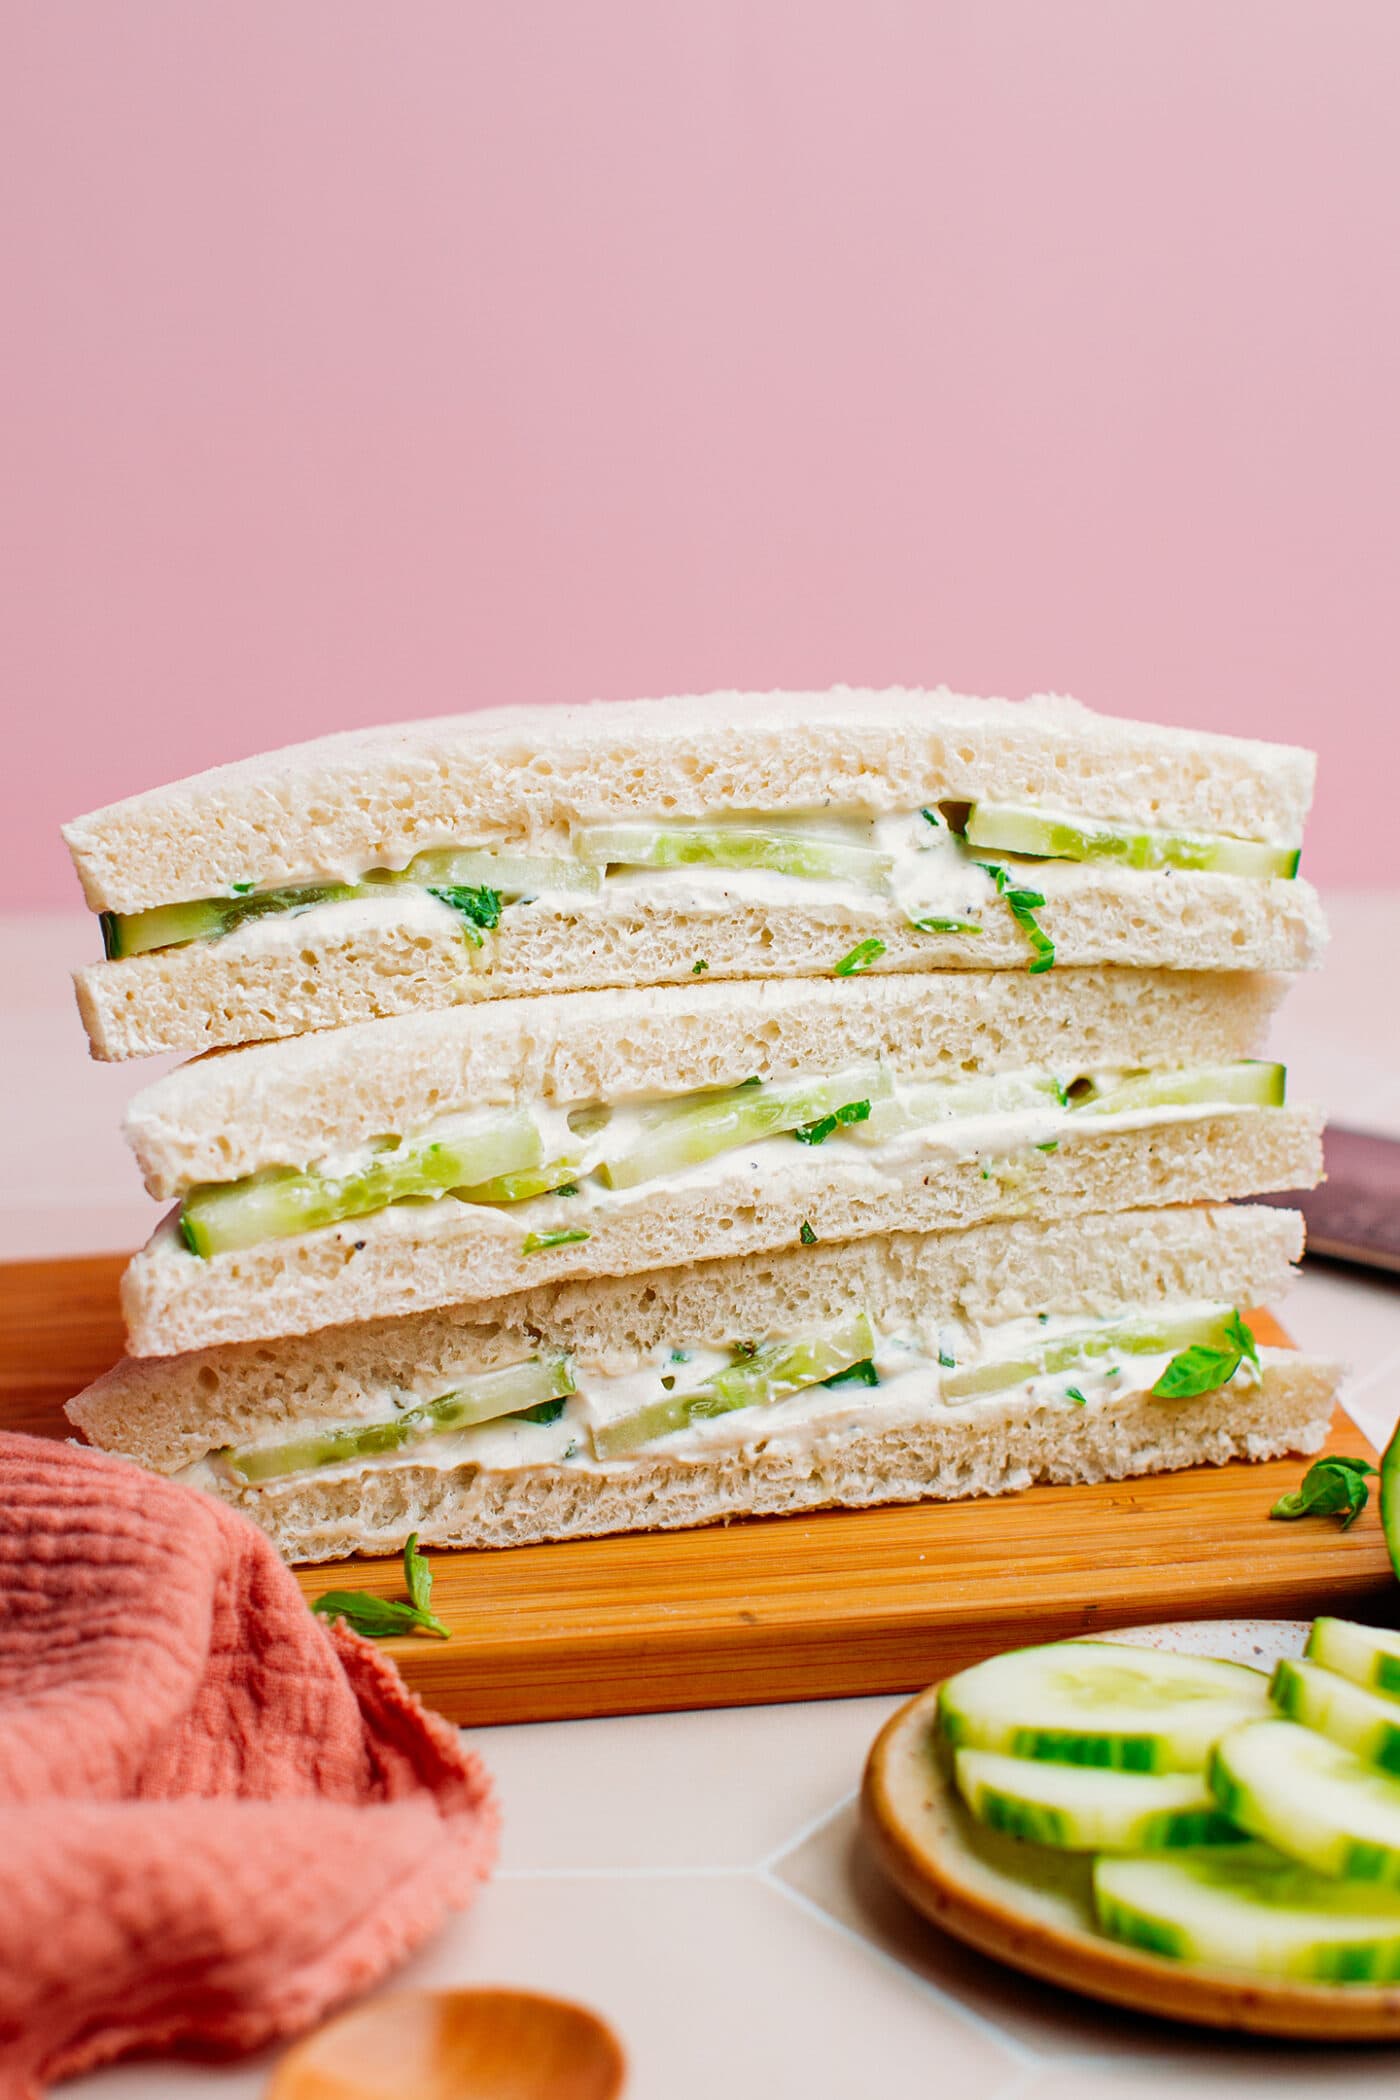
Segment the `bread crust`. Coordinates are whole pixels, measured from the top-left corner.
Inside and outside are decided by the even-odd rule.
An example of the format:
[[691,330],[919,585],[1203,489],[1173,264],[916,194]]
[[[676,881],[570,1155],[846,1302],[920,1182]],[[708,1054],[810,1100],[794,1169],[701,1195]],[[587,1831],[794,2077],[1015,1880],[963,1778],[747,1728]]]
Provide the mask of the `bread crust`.
[[322,869],[404,865],[417,850],[448,843],[522,844],[569,823],[636,814],[698,816],[712,810],[915,809],[928,800],[992,798],[1296,845],[1311,796],[1314,756],[1293,747],[1105,718],[1057,695],[1012,702],[933,692],[836,689],[825,693],[728,694],[574,707],[499,709],[337,735],[222,767],[88,813],[63,831],[90,907],[127,912],[223,892],[233,883],[283,884],[316,879]]

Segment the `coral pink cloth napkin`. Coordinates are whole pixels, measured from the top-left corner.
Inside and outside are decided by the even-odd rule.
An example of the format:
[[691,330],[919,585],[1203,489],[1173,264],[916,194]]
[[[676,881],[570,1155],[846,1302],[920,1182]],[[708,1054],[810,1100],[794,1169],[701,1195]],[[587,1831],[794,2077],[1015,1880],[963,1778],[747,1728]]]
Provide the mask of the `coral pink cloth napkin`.
[[359,1635],[315,1620],[266,1538],[236,1511],[117,1459],[30,1437],[0,1433],[0,2095],[29,2100],[53,2081],[126,2053],[176,2047],[228,2052],[256,2047],[310,2023],[337,2001],[375,1981],[472,1893],[494,1856],[496,1813],[487,1777],[453,1730],[412,1697],[392,1663]]

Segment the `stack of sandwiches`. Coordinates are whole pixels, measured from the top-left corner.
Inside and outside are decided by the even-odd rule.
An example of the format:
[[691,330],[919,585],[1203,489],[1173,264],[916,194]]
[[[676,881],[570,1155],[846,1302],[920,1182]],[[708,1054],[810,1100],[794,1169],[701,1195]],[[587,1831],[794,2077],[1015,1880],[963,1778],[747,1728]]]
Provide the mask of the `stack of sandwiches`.
[[1070,702],[845,691],[481,713],[327,739],[202,775],[78,819],[65,833],[107,953],[76,979],[94,1054],[199,1053],[134,1098],[125,1130],[151,1194],[172,1207],[123,1278],[130,1355],[68,1406],[87,1439],[243,1507],[299,1562],[425,1543],[492,1546],[808,1509],[971,1495],[1317,1449],[1333,1411],[1335,1368],[1257,1344],[1247,1312],[1281,1294],[1302,1246],[1297,1214],[1236,1199],[1313,1185],[1320,1173],[1320,1118],[1286,1102],[1284,1070],[1260,1055],[1287,973],[1314,965],[1325,937],[1316,897],[1296,873],[1313,763],[1301,750],[1106,720]]

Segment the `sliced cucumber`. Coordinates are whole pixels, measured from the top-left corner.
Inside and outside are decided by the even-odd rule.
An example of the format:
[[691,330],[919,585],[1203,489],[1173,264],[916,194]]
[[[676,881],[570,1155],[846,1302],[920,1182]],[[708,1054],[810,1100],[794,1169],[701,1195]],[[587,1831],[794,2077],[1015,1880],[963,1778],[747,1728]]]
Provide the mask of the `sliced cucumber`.
[[454,1195],[464,1201],[487,1204],[510,1204],[543,1194],[572,1189],[582,1168],[579,1159],[560,1158],[520,1172],[505,1174],[479,1184],[454,1189]]
[[103,912],[100,916],[105,952],[110,960],[227,934],[244,923],[272,914],[305,910],[322,903],[349,900],[365,893],[359,886],[333,883],[301,886],[176,903],[130,914]]
[[232,1448],[218,1454],[225,1466],[241,1480],[251,1484],[393,1451],[428,1437],[459,1432],[488,1421],[548,1407],[575,1391],[574,1375],[567,1355],[554,1354],[484,1373],[438,1400],[404,1412],[384,1422],[359,1425],[281,1444]]
[[962,1748],[954,1755],[958,1789],[974,1816],[989,1827],[1030,1842],[1067,1850],[1131,1852],[1240,1842],[1242,1835],[1198,1774],[1152,1774],[1094,1769]]
[[1201,1772],[1215,1741],[1231,1726],[1268,1715],[1268,1684],[1262,1673],[1228,1662],[1104,1642],[1066,1642],[998,1655],[947,1680],[939,1691],[938,1712],[941,1731],[953,1746],[996,1751],[1020,1757],[1138,1772]]
[[1393,1571],[1400,1579],[1400,1424],[1398,1422],[1381,1458],[1379,1486],[1379,1503],[1383,1533]]
[[670,1395],[594,1430],[593,1439],[596,1454],[601,1460],[624,1456],[659,1437],[730,1412],[772,1405],[796,1392],[820,1383],[872,1356],[876,1341],[868,1318],[863,1314],[840,1328],[796,1341],[777,1341],[764,1346],[716,1374],[696,1391]]
[[1092,1870],[1098,1924],[1105,1933],[1158,1955],[1268,1974],[1336,1983],[1388,1981],[1400,1975],[1400,1897],[1383,1890],[1330,1879],[1257,1845],[1181,1858],[1100,1858]]
[[882,1067],[860,1066],[826,1079],[768,1082],[682,1099],[648,1112],[639,1139],[629,1147],[605,1153],[598,1170],[607,1186],[621,1190],[699,1164],[729,1149],[817,1122],[854,1104],[888,1097],[893,1083]]
[[1228,1732],[1217,1745],[1210,1764],[1210,1783],[1224,1811],[1249,1835],[1265,1840],[1286,1855],[1335,1878],[1400,1885],[1400,1783],[1375,1770],[1354,1753],[1305,1726],[1286,1720],[1267,1720]]
[[407,1198],[436,1196],[539,1165],[543,1148],[539,1132],[528,1112],[463,1117],[440,1125],[431,1136],[405,1140],[367,1156],[364,1164],[340,1175],[278,1170],[226,1184],[208,1184],[192,1190],[181,1206],[180,1225],[187,1247],[196,1255],[209,1256],[374,1212]]
[[1114,1083],[1078,1082],[1071,1091],[1070,1108],[1081,1114],[1115,1114],[1162,1106],[1210,1104],[1279,1107],[1285,1105],[1286,1073],[1284,1065],[1256,1060],[1243,1061],[1176,1071],[1136,1073]]
[[975,803],[970,808],[962,836],[971,845],[1020,855],[1080,861],[1111,858],[1137,870],[1177,868],[1260,878],[1296,876],[1300,850],[1222,836],[1200,836],[1003,805]]
[[823,833],[772,823],[746,821],[726,824],[672,826],[632,823],[584,827],[575,836],[576,849],[584,862],[600,866],[666,868],[707,865],[738,870],[764,870],[800,878],[850,881],[871,889],[883,888],[892,869],[891,857],[870,847]]
[[421,886],[488,887],[511,899],[543,892],[560,891],[597,894],[602,888],[603,870],[575,859],[505,851],[450,847],[418,853],[402,872],[375,871],[366,881],[395,881]]
[[1227,1328],[1233,1309],[1149,1322],[1105,1323],[1054,1339],[1017,1357],[990,1361],[951,1371],[940,1381],[943,1398],[953,1400],[1001,1390],[1033,1379],[1059,1375],[1114,1353],[1151,1356],[1174,1353],[1195,1346],[1221,1350],[1229,1347]]
[[1364,1688],[1312,1661],[1284,1659],[1277,1664],[1271,1686],[1272,1701],[1282,1714],[1351,1751],[1368,1763],[1400,1774],[1400,1707],[1387,1697]]
[[872,1105],[871,1117],[850,1132],[858,1141],[875,1145],[914,1129],[947,1120],[1052,1108],[1062,1105],[1066,1094],[1059,1080],[1049,1072],[1029,1068],[1023,1071],[989,1076],[969,1081],[902,1083],[890,1098]]
[[1361,1625],[1324,1615],[1313,1621],[1304,1655],[1321,1666],[1368,1689],[1400,1701],[1400,1632]]

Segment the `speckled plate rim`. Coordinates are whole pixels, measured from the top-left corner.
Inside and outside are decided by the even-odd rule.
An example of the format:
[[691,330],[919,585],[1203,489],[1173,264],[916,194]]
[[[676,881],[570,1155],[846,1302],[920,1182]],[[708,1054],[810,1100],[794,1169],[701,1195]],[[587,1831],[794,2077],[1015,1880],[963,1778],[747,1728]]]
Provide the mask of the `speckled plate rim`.
[[[877,1737],[867,1760],[861,1796],[862,1829],[881,1867],[908,1902],[947,1933],[1013,1968],[1088,1996],[1145,2014],[1220,2029],[1321,2041],[1400,2041],[1400,1986],[1326,1985],[1272,1981],[1205,1965],[1178,1963],[1013,1907],[996,1892],[998,1877],[970,1850],[960,1834],[955,1791],[927,1751],[939,1686],[934,1685],[899,1709]],[[1125,1629],[1106,1638],[1268,1666],[1282,1654],[1300,1652],[1308,1624],[1301,1621],[1217,1620]]]

